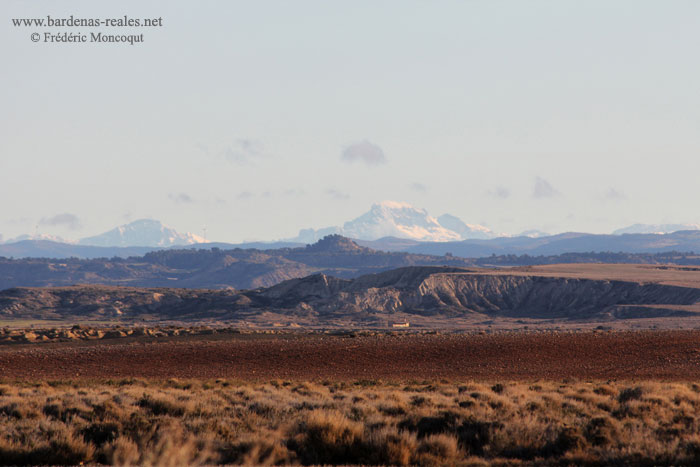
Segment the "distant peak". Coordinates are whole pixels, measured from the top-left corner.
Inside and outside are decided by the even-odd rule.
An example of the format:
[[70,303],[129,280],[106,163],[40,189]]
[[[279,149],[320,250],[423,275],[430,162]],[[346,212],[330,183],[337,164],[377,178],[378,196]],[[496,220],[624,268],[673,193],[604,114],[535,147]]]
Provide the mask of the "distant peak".
[[117,227],[111,230],[98,235],[81,239],[79,243],[84,245],[101,246],[138,246],[167,247],[179,245],[187,245],[206,242],[203,238],[188,232],[183,234],[179,233],[174,229],[165,225],[159,221],[154,219],[139,219]]
[[343,236],[336,234],[326,236],[314,244],[306,246],[307,251],[320,252],[324,251],[327,252],[339,252],[362,251],[367,249],[360,246],[352,240]]

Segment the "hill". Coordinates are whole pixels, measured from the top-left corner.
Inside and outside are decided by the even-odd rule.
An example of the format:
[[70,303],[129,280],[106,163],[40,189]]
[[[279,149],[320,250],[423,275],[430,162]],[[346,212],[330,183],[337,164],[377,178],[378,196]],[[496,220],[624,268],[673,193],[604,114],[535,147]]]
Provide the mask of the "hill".
[[0,292],[0,320],[84,320],[221,322],[267,326],[273,325],[385,327],[388,320],[411,321],[415,325],[457,327],[481,322],[511,320],[543,320],[566,322],[609,322],[619,320],[659,318],[700,319],[700,268],[679,268],[675,269],[628,265],[584,267],[574,265],[550,269],[546,267],[509,270],[488,270],[427,266],[399,268],[350,280],[319,274],[288,280],[271,287],[244,291],[84,286],[49,288],[14,288]]
[[[517,255],[503,255],[469,259],[446,255],[442,256],[400,252],[384,252],[371,249],[339,235],[330,235],[314,244],[303,247],[261,248],[218,248],[207,244],[207,250],[190,247],[179,249],[163,249],[146,252],[134,247],[126,249],[134,256],[90,259],[66,258],[59,259],[43,258],[8,259],[0,257],[0,288],[21,287],[65,286],[80,283],[140,287],[234,288],[243,289],[272,286],[282,281],[318,273],[345,279],[407,266],[502,267],[565,263],[626,263],[700,265],[700,255],[674,252],[650,254],[614,253],[573,253],[545,256]],[[92,253],[110,251],[99,247],[73,246],[77,248],[96,249]]]
[[141,256],[85,259],[71,258],[58,259],[40,258],[10,259],[0,257],[0,289],[23,286],[29,287],[62,286],[80,283],[142,287],[229,288],[243,289],[270,286],[285,280],[317,273],[322,273],[343,278],[349,278],[399,267],[418,265],[440,265],[469,266],[471,261],[461,258],[450,258],[399,252],[381,252],[360,246],[348,239],[335,235],[305,247],[268,249],[264,250],[253,248],[165,249],[149,252]]

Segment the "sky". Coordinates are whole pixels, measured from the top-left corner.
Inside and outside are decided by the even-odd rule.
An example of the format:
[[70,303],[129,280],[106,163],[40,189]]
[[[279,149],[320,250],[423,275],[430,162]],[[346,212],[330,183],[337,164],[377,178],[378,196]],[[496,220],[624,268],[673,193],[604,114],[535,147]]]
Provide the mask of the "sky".
[[[6,239],[34,231],[76,240],[140,218],[155,218],[183,232],[190,231],[216,241],[270,240],[294,237],[300,229],[339,225],[366,212],[373,203],[385,200],[405,201],[436,216],[447,213],[506,234],[530,229],[603,233],[634,223],[700,223],[700,59],[700,1],[591,0],[378,1],[143,1],[99,2],[6,0],[0,3],[3,66],[0,75],[0,233]],[[162,18],[162,28],[15,26],[12,18],[70,18]],[[143,43],[50,43],[43,35],[65,33],[143,34]]]

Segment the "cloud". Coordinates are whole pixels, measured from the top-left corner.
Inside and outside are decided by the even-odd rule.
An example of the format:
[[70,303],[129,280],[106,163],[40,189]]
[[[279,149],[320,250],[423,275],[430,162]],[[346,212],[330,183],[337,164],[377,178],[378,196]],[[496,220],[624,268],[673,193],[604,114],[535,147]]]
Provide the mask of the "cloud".
[[354,163],[355,161],[359,161],[369,165],[379,165],[387,162],[384,151],[378,146],[366,140],[364,141],[348,145],[343,150],[341,156],[341,160],[348,163]]
[[82,228],[82,225],[79,219],[76,215],[68,213],[62,213],[49,218],[43,218],[39,221],[39,225],[56,226],[65,227],[71,230],[78,230]]
[[607,191],[604,196],[606,200],[615,201],[622,201],[627,199],[627,197],[624,193],[617,190],[611,187]]
[[225,158],[231,162],[241,165],[248,165],[261,158],[266,156],[263,144],[258,140],[244,138],[235,140],[234,143],[224,149],[223,154]]
[[346,200],[350,198],[351,197],[347,194],[331,188],[331,189],[326,189],[325,194],[336,200]]
[[209,149],[207,145],[198,142],[198,143],[195,144],[195,147],[201,152],[207,155],[209,154]]
[[180,193],[174,194],[173,193],[169,194],[168,193],[168,198],[172,201],[177,204],[190,204],[194,202],[193,198],[189,195],[185,193],[181,192]]
[[287,189],[282,193],[286,196],[302,196],[306,194],[305,190],[304,190],[300,188],[290,188],[292,189]]
[[562,194],[557,190],[546,180],[538,176],[535,178],[535,182],[533,190],[533,197],[537,199],[550,198],[556,197]]
[[34,220],[32,218],[26,217],[21,217],[17,218],[13,218],[6,221],[5,222],[5,223],[13,225],[18,224],[22,224],[26,225],[29,224],[33,224]]
[[306,195],[306,191],[301,188],[291,188],[280,191],[272,190],[267,190],[262,192],[256,193],[248,191],[243,191],[237,194],[235,199],[242,200],[249,200],[255,198],[261,198],[268,199],[272,198],[289,197],[300,197]]
[[422,193],[427,192],[428,188],[427,186],[423,184],[418,182],[414,182],[409,186],[411,190]]
[[487,195],[492,197],[495,198],[501,199],[505,199],[509,198],[511,194],[510,190],[504,187],[500,186],[499,186],[495,188],[487,191]]

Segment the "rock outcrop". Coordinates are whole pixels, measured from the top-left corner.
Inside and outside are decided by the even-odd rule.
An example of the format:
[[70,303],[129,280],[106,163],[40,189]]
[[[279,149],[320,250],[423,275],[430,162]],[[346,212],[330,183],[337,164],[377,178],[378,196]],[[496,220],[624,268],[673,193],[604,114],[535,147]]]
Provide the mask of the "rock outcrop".
[[564,277],[551,277],[446,267],[406,267],[349,280],[318,274],[286,281],[271,287],[244,291],[177,289],[168,288],[148,289],[95,286],[83,286],[52,288],[16,288],[0,292],[0,319],[72,319],[76,318],[131,320],[147,317],[152,320],[188,320],[216,319],[222,321],[239,321],[272,313],[276,316],[294,316],[303,318],[307,324],[321,325],[341,319],[353,322],[373,321],[393,314],[431,316],[446,318],[472,316],[565,320],[604,320],[633,317],[688,316],[700,313],[700,288],[616,280],[600,280]]

